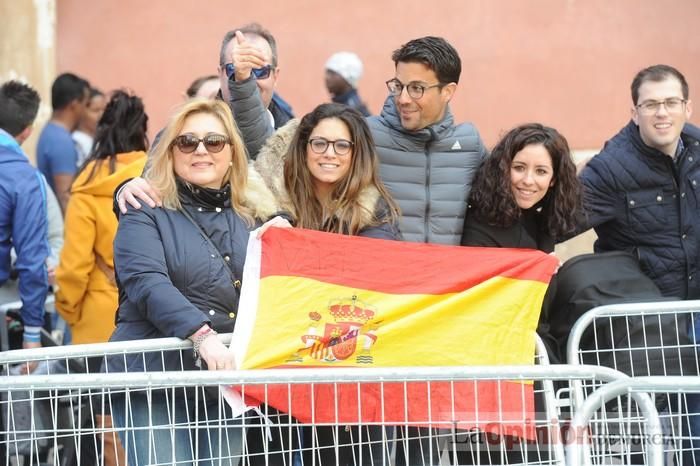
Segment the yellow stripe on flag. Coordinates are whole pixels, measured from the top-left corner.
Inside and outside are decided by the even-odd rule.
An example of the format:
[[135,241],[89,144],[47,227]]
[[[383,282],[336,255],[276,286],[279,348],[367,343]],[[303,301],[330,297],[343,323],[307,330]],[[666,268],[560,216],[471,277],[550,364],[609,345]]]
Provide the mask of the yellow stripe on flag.
[[[463,292],[438,295],[416,294],[391,294],[351,288],[300,277],[270,276],[260,280],[259,304],[255,323],[242,368],[246,369],[285,366],[362,367],[532,364],[534,354],[533,330],[536,326],[546,285],[540,281],[493,277]],[[348,315],[341,314],[342,306],[353,311]]]

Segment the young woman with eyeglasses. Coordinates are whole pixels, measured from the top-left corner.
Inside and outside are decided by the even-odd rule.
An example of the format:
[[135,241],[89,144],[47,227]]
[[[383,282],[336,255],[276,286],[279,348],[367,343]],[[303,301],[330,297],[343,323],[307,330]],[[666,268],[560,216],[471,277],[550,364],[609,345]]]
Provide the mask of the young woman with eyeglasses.
[[[195,355],[190,353],[108,358],[105,369],[109,372],[196,370],[198,363],[210,370],[234,370],[234,356],[216,336],[216,332],[232,332],[236,321],[241,280],[249,232],[263,215],[246,200],[247,162],[245,150],[228,106],[221,101],[196,99],[187,102],[173,115],[151,157],[151,163],[144,175],[147,181],[161,193],[163,208],[130,209],[121,216],[114,244],[114,259],[120,294],[117,322],[111,341],[166,337],[188,338],[193,341]],[[133,392],[129,395],[129,415],[125,416],[125,397],[113,396],[114,424],[126,430],[122,440],[128,446],[129,464],[172,463],[222,464],[237,465],[242,452],[243,432],[240,421],[232,416],[218,394],[200,388],[157,391],[148,394]],[[174,422],[189,424],[192,429],[171,429]]]
[[342,104],[329,103],[320,105],[299,121],[293,120],[270,138],[257,156],[254,166],[272,191],[282,210],[289,212],[297,227],[342,234],[387,239],[401,239],[398,227],[398,208],[378,177],[378,161],[372,136],[364,118],[359,112]]

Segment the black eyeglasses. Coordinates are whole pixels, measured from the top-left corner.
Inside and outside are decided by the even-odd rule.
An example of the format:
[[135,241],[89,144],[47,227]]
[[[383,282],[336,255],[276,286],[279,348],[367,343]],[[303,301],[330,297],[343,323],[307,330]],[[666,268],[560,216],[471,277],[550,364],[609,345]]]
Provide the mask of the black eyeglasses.
[[[270,76],[272,69],[272,65],[265,65],[264,67],[258,68],[254,68],[251,70],[256,79],[266,79]],[[224,66],[227,77],[230,79],[232,78],[235,72],[235,68],[233,63],[226,63]]]
[[420,99],[424,94],[427,89],[438,87],[444,87],[445,84],[441,83],[426,86],[416,82],[412,82],[405,85],[395,78],[386,81],[386,85],[391,95],[396,97],[400,96],[404,88],[405,87],[410,97],[414,99]]
[[209,153],[217,153],[222,151],[225,145],[230,143],[229,139],[226,136],[218,134],[209,134],[202,138],[198,138],[192,134],[187,134],[179,135],[173,140],[172,145],[177,147],[180,152],[187,154],[195,151],[201,142]]
[[340,139],[332,141],[321,137],[309,139],[309,144],[312,151],[318,154],[322,154],[325,153],[329,145],[333,146],[335,154],[340,155],[345,155],[349,153],[353,147],[353,143],[351,141]]

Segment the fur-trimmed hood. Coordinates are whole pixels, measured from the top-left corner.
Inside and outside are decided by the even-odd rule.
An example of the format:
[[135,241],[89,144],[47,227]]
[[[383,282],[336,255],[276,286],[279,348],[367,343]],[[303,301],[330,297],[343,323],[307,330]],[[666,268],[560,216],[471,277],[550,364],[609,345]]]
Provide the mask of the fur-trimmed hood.
[[[296,218],[296,210],[284,185],[284,161],[290,145],[298,127],[299,119],[293,119],[269,137],[258,154],[256,159],[249,167],[249,173],[247,198],[256,212],[256,216],[266,214],[265,219],[280,211],[284,211]],[[364,228],[376,223],[376,214],[381,197],[379,192],[373,185],[364,189],[360,194],[360,203],[363,208],[360,228]]]

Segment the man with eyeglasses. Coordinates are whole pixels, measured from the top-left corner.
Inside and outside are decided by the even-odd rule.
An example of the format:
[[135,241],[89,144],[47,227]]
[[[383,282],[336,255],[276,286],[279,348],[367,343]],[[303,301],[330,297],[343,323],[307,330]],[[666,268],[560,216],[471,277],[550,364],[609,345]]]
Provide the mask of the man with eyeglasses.
[[[580,175],[584,188],[584,203],[588,212],[588,225],[595,228],[598,238],[595,244],[595,251],[632,250],[639,259],[642,269],[654,282],[664,296],[677,299],[700,299],[700,140],[700,129],[688,123],[692,110],[687,81],[677,69],[667,65],[654,65],[640,71],[632,81],[631,90],[633,105],[631,109],[632,119],[621,131],[605,144],[603,150],[588,163]],[[688,395],[687,404],[683,410],[689,416],[682,429],[687,439],[689,428],[694,448],[685,439],[683,447],[684,463],[698,464],[700,457],[692,450],[700,448],[700,401],[696,395]],[[689,331],[692,340],[700,330],[697,322]]]
[[[249,156],[254,158],[265,139],[276,129],[286,124],[293,116],[291,106],[274,92],[279,72],[276,41],[273,35],[256,22],[227,32],[221,43],[218,72],[220,87],[217,98],[228,102],[238,126],[245,136],[244,140]],[[142,178],[136,178],[119,186],[115,193],[115,214],[126,211],[126,202],[137,208],[141,207],[137,199],[142,199],[154,208],[160,200],[157,192]],[[151,150],[158,144],[161,135],[160,131],[154,138]]]
[[402,210],[400,230],[407,241],[458,245],[460,241],[468,198],[473,178],[487,152],[476,128],[470,123],[455,124],[449,105],[457,89],[461,71],[461,60],[456,50],[443,38],[429,36],[409,41],[391,55],[395,65],[395,76],[386,83],[389,93],[379,116],[369,118],[368,123],[375,139],[380,162],[381,177]]
[[656,284],[664,296],[686,299],[700,299],[700,243],[700,147],[697,137],[690,134],[698,129],[687,123],[692,111],[687,82],[683,75],[675,68],[665,65],[656,65],[641,70],[635,77],[631,86],[633,105],[631,109],[632,119],[619,133],[606,143],[602,151],[587,164],[580,176],[584,189],[584,200],[588,215],[588,225],[595,228],[598,238],[595,245],[595,251],[632,250],[638,256],[643,270]]

